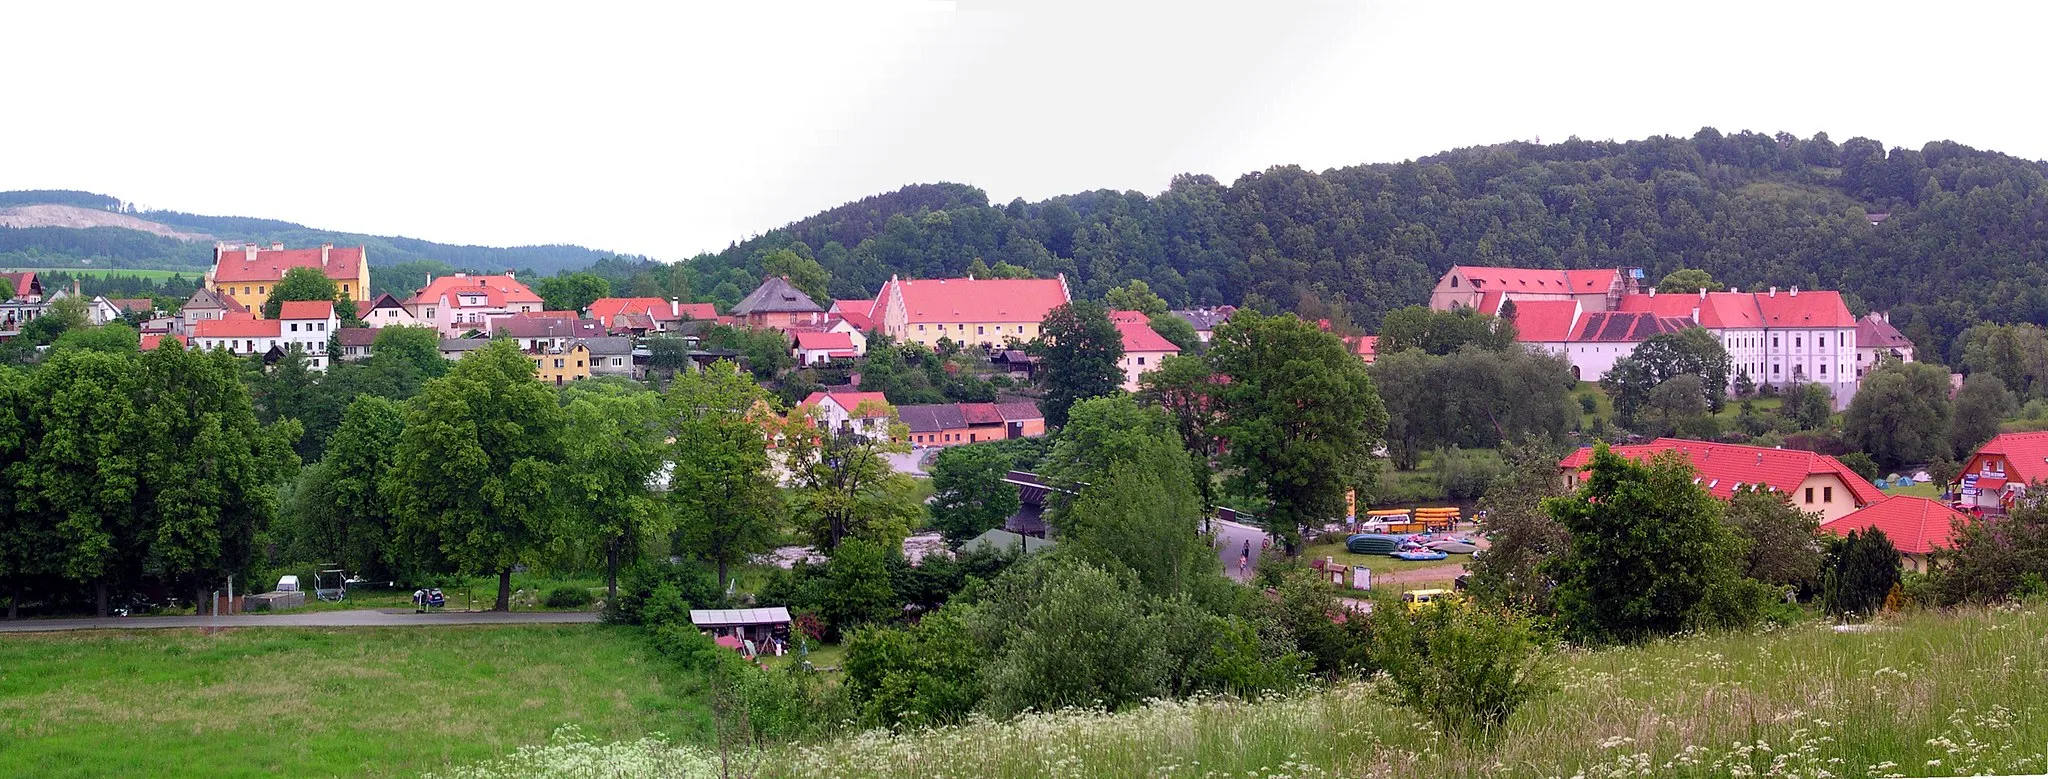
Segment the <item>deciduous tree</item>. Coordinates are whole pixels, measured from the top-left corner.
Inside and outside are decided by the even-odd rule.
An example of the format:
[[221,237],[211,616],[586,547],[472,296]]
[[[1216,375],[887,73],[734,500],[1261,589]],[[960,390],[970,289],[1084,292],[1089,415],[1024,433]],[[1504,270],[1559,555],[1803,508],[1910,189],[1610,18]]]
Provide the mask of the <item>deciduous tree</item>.
[[611,296],[611,283],[605,277],[589,272],[562,273],[541,279],[533,287],[533,291],[542,297],[544,310],[581,312],[598,299]]
[[1123,352],[1121,336],[1101,305],[1087,301],[1075,301],[1052,309],[1041,322],[1040,337],[1031,344],[1032,352],[1042,357],[1046,395],[1041,405],[1048,424],[1058,428],[1066,423],[1069,410],[1080,400],[1118,393],[1124,374],[1119,365]]
[[570,389],[565,409],[561,465],[562,499],[575,527],[597,543],[604,557],[608,597],[616,597],[618,569],[639,559],[647,540],[672,528],[671,515],[650,484],[673,451],[667,441],[668,427],[660,397],[635,385],[586,381]]
[[[284,275],[271,290],[262,307],[262,313],[265,319],[274,319],[278,317],[283,303],[292,301],[341,301],[346,299],[341,296],[339,286],[319,269],[308,267],[295,267],[287,270]],[[349,305],[349,313],[353,316],[353,302]],[[337,312],[342,305],[337,302]]]
[[1951,422],[1951,409],[1948,397],[1949,380],[1946,369],[1931,364],[1890,362],[1866,375],[1844,416],[1843,436],[1846,443],[1869,454],[1886,468],[1925,461],[1953,451],[1946,438]]
[[1000,450],[990,446],[971,445],[940,450],[931,471],[931,482],[934,493],[929,508],[931,523],[955,543],[964,542],[990,529],[1002,526],[1005,520],[1020,508],[1018,488],[1004,481],[1013,461]]
[[716,565],[720,588],[728,584],[730,567],[765,549],[774,535],[778,492],[771,476],[765,427],[761,418],[765,395],[753,381],[730,363],[722,361],[704,371],[678,375],[663,398],[674,427],[674,444],[667,455],[673,464],[669,501],[677,520],[677,548]]

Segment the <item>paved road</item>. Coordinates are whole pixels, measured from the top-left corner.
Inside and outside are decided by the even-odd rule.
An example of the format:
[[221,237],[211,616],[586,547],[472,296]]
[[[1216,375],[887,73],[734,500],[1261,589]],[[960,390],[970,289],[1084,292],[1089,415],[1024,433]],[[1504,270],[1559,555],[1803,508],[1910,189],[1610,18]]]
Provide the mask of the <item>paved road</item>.
[[0,620],[0,633],[14,633],[106,629],[143,629],[221,627],[357,627],[591,623],[596,622],[599,614],[592,612],[447,612],[416,614],[409,610],[364,610],[268,614],[250,614],[215,617],[195,616],[130,617],[60,619]]
[[[1212,525],[1213,531],[1221,541],[1217,548],[1217,553],[1228,576],[1239,581],[1249,580],[1251,571],[1256,571],[1267,536],[1262,529],[1223,520],[1215,520]],[[1240,561],[1249,545],[1249,563],[1240,569]]]

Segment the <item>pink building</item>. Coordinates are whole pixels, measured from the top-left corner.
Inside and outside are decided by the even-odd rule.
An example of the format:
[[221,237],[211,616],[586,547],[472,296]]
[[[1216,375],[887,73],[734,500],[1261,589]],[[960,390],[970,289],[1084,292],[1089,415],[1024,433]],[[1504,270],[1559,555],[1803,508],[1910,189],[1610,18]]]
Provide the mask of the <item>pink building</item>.
[[542,311],[542,299],[512,274],[471,276],[463,272],[435,279],[406,302],[405,307],[419,324],[435,328],[445,338],[457,338],[471,331],[489,332],[491,320],[508,315]]

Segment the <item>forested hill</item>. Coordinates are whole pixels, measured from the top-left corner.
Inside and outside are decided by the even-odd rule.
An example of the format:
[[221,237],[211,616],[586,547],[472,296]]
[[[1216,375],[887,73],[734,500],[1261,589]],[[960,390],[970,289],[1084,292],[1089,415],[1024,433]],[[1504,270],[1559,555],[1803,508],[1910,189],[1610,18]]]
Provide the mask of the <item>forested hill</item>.
[[1455,150],[1408,162],[1347,167],[1317,173],[1288,165],[1246,175],[1227,185],[1205,174],[1177,176],[1164,193],[1096,191],[996,206],[977,188],[952,184],[920,185],[842,206],[690,262],[669,289],[710,299],[720,285],[751,289],[765,253],[785,246],[813,256],[831,273],[834,296],[870,295],[892,272],[925,277],[964,273],[974,261],[1020,265],[1042,275],[1066,273],[1079,295],[1096,296],[1125,280],[1142,279],[1172,304],[1255,304],[1343,318],[1370,329],[1388,309],[1420,302],[1450,264],[1586,267],[1641,266],[1654,278],[1679,267],[1703,268],[1727,285],[1841,289],[1860,307],[1892,311],[1894,322],[1923,345],[1946,349],[1960,330],[1978,320],[2048,322],[2048,165],[1948,142],[1890,151],[1877,140],[1719,132],[1709,128],[1689,138],[1660,137],[1628,142],[1513,143]]
[[[101,194],[63,190],[0,192],[0,210],[24,206],[57,205],[119,213],[158,224],[182,233],[266,244],[278,241],[295,248],[326,243],[367,246],[372,267],[424,262],[457,269],[485,271],[524,270],[546,273],[587,266],[617,254],[569,245],[494,247],[444,244],[411,238],[322,230],[286,221],[241,217],[204,216],[173,211],[138,211],[116,198]],[[212,242],[205,240],[186,240],[118,227],[0,227],[0,267],[198,268],[212,264]]]

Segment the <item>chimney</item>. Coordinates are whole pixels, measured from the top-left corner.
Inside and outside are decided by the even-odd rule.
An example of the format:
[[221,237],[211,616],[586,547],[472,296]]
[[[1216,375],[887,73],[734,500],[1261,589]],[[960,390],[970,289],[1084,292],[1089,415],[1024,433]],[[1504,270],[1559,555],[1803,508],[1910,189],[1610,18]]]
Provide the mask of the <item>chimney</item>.
[[514,271],[508,269],[505,273],[505,275],[508,279],[512,279],[516,280],[516,275]]
[[1649,289],[1648,295],[1653,298],[1657,295],[1657,290],[1654,286]]
[[1795,285],[1791,287],[1789,293],[1791,297],[1796,297],[1799,293],[1799,288]]
[[1773,286],[1769,288],[1769,291],[1767,297],[1771,297],[1774,298],[1777,291],[1777,287]]
[[284,249],[284,245],[280,242],[272,242],[270,249],[274,251],[281,251]]
[[459,272],[454,273],[454,277],[459,278],[467,278],[466,272]]
[[1728,291],[1732,294],[1739,294],[1740,292],[1739,287],[1730,287]]
[[1705,300],[1707,295],[1707,289],[1703,287],[1699,289],[1699,297],[1701,300]]
[[1700,322],[1700,318],[1699,316],[1700,310],[1697,306],[1691,309],[1691,320],[1696,324]]
[[253,243],[245,243],[243,248],[246,261],[251,262],[256,261],[258,249],[257,245]]
[[322,267],[327,267],[330,261],[330,257],[333,246],[331,243],[324,243],[320,249],[321,263]]
[[671,311],[671,317],[680,317],[680,305],[679,298],[672,297],[669,300]]

